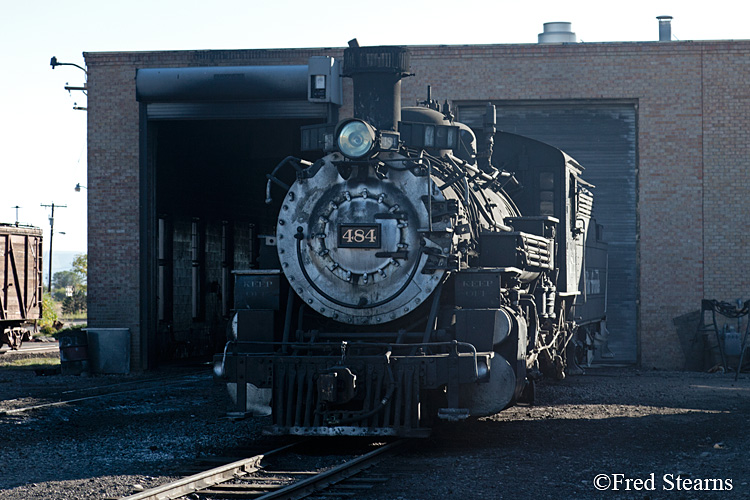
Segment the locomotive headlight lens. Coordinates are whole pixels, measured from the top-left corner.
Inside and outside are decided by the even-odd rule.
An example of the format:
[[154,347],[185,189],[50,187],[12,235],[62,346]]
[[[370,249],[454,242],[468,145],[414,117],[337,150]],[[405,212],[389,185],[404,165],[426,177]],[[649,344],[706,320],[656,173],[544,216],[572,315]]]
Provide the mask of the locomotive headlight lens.
[[373,148],[375,141],[375,130],[368,124],[359,120],[353,120],[343,124],[340,128],[337,138],[338,147],[342,154],[352,159],[358,159],[368,154]]

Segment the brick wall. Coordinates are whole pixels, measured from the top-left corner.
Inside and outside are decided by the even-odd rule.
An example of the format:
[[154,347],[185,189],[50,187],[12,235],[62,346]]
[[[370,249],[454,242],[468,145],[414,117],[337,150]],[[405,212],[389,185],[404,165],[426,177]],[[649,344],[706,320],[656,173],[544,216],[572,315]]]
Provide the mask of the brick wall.
[[703,242],[706,282],[705,297],[731,301],[740,298],[747,301],[750,288],[750,277],[748,257],[750,236],[745,229],[745,220],[748,214],[750,181],[750,88],[747,83],[750,79],[750,62],[746,44],[725,44],[704,48],[702,70],[704,75],[703,110],[703,140],[704,154],[702,158],[704,174],[702,200],[697,192],[695,203],[702,202],[707,231]]
[[561,100],[633,99],[638,101],[639,327],[640,359],[643,366],[678,369],[685,366],[684,352],[672,319],[698,309],[702,297],[730,301],[739,297],[748,298],[749,271],[747,238],[739,221],[750,205],[743,194],[750,178],[747,172],[749,94],[747,87],[749,42],[687,42],[683,43],[640,43],[423,48],[413,49],[413,70],[418,76],[403,83],[404,103],[424,98],[426,85],[431,83],[433,98],[522,101]]
[[138,369],[141,365],[141,352],[139,314],[139,217],[138,210],[139,188],[139,114],[133,83],[135,74],[132,65],[112,64],[92,64],[88,69],[88,221],[88,258],[89,262],[88,323],[90,327],[129,327],[131,334],[131,368]]
[[[750,266],[748,240],[741,224],[750,204],[747,198],[750,98],[746,83],[750,74],[750,42],[696,42],[412,47],[412,70],[417,76],[403,80],[402,94],[404,106],[425,98],[428,83],[434,98],[458,101],[631,100],[638,102],[639,330],[641,363],[646,367],[681,368],[685,359],[672,319],[699,308],[702,297],[730,301],[749,296]],[[133,85],[136,67],[282,64],[304,64],[310,55],[341,55],[341,49],[329,50],[264,50],[86,54],[89,76],[89,321],[92,326],[129,326],[134,333],[134,353],[140,348],[138,314],[138,109]],[[345,103],[341,117],[351,114],[351,84],[344,80]]]

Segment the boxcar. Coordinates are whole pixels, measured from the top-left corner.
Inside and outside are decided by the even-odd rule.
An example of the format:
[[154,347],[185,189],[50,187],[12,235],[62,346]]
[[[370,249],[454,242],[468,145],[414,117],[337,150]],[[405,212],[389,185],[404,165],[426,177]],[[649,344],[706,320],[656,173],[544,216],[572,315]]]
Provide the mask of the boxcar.
[[42,232],[39,228],[15,224],[0,224],[0,247],[2,251],[0,262],[0,347],[5,343],[12,349],[18,349],[24,340],[29,340],[42,313],[43,280],[42,275]]

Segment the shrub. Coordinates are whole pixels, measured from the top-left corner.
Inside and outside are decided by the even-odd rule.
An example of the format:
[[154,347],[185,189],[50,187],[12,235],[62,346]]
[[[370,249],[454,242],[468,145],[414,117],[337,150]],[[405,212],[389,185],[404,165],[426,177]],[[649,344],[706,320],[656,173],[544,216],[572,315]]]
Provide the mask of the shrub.
[[42,307],[42,317],[39,323],[39,325],[44,333],[45,328],[51,328],[54,333],[54,325],[58,320],[58,315],[55,308],[55,304],[50,294],[45,292],[43,296]]
[[62,314],[73,314],[87,311],[87,296],[85,291],[81,290],[76,290],[71,297],[65,297],[62,301]]

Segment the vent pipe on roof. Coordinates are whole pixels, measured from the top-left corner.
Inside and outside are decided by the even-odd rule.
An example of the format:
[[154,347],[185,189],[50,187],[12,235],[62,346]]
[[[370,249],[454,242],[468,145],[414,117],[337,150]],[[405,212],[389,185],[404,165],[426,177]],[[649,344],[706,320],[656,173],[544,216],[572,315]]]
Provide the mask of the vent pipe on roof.
[[663,16],[656,16],[659,21],[659,42],[667,41],[671,41],[672,37],[671,34],[671,21],[673,18],[672,16]]
[[575,33],[571,31],[572,26],[570,22],[551,22],[543,24],[543,33],[538,34],[538,43],[576,43],[576,37]]

